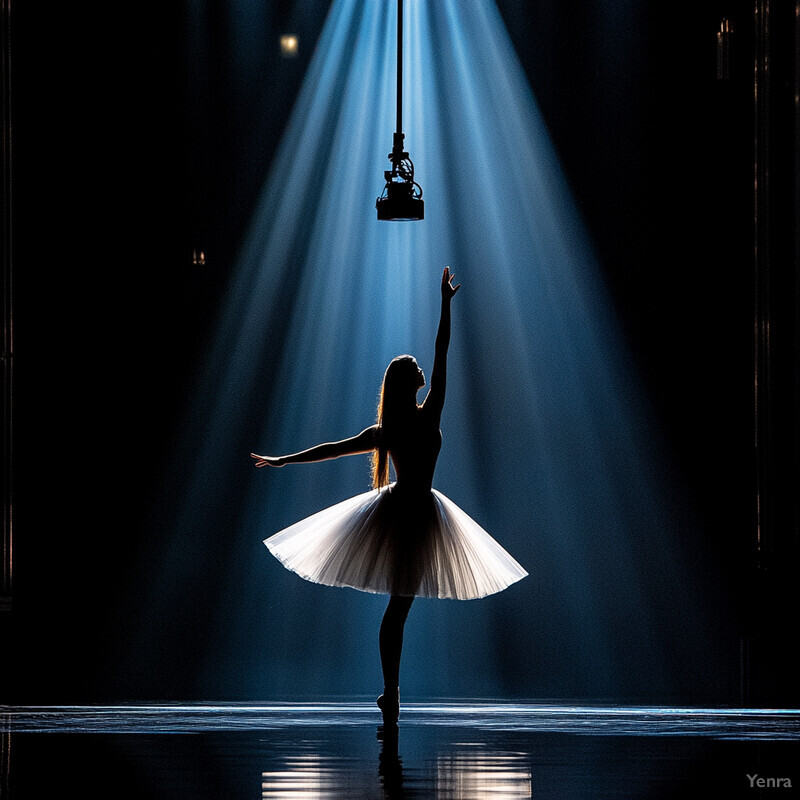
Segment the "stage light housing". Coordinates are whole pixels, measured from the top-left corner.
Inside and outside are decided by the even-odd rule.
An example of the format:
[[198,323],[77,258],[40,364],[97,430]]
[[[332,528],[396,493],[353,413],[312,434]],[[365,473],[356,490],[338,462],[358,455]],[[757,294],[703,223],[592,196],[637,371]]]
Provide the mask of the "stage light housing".
[[393,151],[388,155],[393,167],[384,173],[386,183],[382,194],[376,202],[378,221],[414,221],[424,219],[424,204],[421,187],[414,181],[414,168],[408,153],[403,150],[404,133],[395,133]]
[[387,183],[386,194],[377,200],[376,204],[379,221],[414,221],[424,219],[424,202],[421,198],[413,196],[413,187],[405,182]]

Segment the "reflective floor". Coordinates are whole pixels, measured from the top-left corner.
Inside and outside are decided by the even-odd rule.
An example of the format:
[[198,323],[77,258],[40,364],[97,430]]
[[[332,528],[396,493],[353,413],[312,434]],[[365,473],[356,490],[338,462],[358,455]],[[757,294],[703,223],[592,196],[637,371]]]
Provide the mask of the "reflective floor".
[[0,709],[2,740],[2,777],[0,796],[9,800],[34,800],[62,795],[98,798],[225,800],[328,798],[426,798],[448,800],[483,800],[523,798],[786,798],[800,795],[800,712],[459,703],[406,705],[398,728],[386,731],[372,702],[351,703],[196,706],[139,706]]

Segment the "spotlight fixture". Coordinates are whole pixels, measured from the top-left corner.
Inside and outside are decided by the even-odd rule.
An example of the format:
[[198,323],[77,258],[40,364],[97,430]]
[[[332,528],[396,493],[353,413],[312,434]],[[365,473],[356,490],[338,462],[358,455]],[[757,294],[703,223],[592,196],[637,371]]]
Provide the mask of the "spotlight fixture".
[[402,67],[403,45],[403,0],[398,0],[397,39],[397,115],[396,130],[393,137],[393,148],[388,157],[393,167],[383,173],[386,181],[382,195],[376,200],[377,216],[378,220],[399,221],[422,220],[424,216],[424,203],[422,199],[422,188],[414,181],[414,167],[409,155],[403,148],[404,133],[402,131]]

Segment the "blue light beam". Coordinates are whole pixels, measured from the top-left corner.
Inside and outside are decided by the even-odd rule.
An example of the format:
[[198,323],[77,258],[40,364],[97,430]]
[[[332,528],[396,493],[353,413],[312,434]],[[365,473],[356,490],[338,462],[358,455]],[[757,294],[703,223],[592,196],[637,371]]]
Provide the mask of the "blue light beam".
[[278,454],[354,434],[373,422],[382,372],[393,355],[412,352],[429,373],[438,312],[437,279],[448,263],[464,287],[455,301],[450,377],[436,485],[486,527],[532,574],[526,581],[480,603],[416,602],[409,624],[403,674],[404,693],[413,696],[616,696],[634,687],[669,692],[713,622],[702,615],[698,584],[683,562],[693,523],[680,489],[666,476],[669,462],[603,285],[597,261],[546,128],[497,10],[491,0],[407,2],[403,125],[427,205],[424,222],[378,223],[374,210],[394,126],[395,6],[372,0],[334,0],[242,249],[186,423],[195,461],[180,466],[187,491],[154,600],[173,604],[198,581],[216,575],[209,652],[194,681],[199,692],[230,683],[248,698],[370,693],[380,688],[376,630],[386,598],[307,584],[270,559],[260,540],[299,518],[368,488],[368,463],[361,457],[272,471],[254,471],[246,454],[251,450]]

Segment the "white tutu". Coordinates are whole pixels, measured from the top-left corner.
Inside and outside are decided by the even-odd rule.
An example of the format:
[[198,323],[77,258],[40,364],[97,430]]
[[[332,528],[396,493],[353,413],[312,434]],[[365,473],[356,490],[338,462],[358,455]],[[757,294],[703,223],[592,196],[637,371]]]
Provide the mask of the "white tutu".
[[529,574],[485,530],[454,503],[438,491],[411,493],[392,484],[350,498],[314,514],[264,540],[271,553],[288,569],[312,582],[382,594],[460,599],[474,599],[500,592]]

